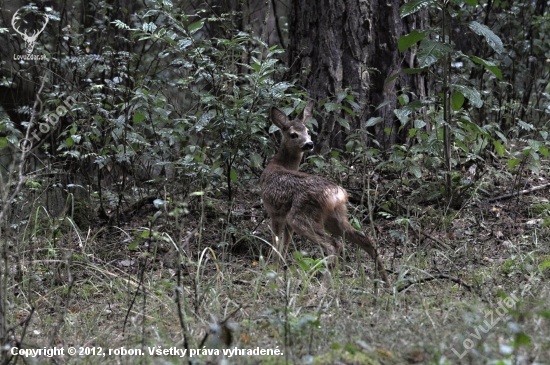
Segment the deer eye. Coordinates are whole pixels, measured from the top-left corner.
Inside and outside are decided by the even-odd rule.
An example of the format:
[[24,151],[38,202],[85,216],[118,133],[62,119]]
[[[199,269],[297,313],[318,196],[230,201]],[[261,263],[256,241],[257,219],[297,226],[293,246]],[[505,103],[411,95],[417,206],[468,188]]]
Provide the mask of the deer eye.
[[294,132],[295,133],[291,133],[290,136],[290,138],[294,139],[298,137],[298,134]]

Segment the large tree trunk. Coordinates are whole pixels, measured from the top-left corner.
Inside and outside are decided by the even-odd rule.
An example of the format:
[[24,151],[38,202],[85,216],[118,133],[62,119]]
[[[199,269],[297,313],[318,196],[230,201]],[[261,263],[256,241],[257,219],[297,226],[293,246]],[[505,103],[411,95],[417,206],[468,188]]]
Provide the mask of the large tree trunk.
[[[365,123],[370,117],[378,116],[383,118],[383,122],[377,125],[373,131],[379,143],[386,148],[398,140],[398,126],[393,111],[396,107],[398,94],[405,89],[420,97],[426,94],[425,86],[422,76],[403,75],[391,82],[386,83],[389,76],[399,72],[404,68],[413,67],[408,61],[414,59],[410,54],[398,52],[397,43],[400,36],[416,28],[422,28],[420,21],[422,15],[410,16],[405,19],[401,19],[398,12],[401,2],[396,0],[378,1],[352,0],[293,0],[290,15],[290,31],[289,62],[293,74],[301,74],[301,83],[308,91],[311,97],[319,101],[328,98],[333,98],[343,89],[350,88],[356,100],[365,104],[365,110],[357,114],[351,126],[352,130],[358,129],[365,130]],[[344,143],[344,136],[339,125],[335,123],[338,116],[328,115],[321,123],[317,152],[325,151],[329,147],[342,147]],[[379,109],[375,109],[384,102],[389,103]],[[388,134],[383,131],[388,128],[392,132]]]

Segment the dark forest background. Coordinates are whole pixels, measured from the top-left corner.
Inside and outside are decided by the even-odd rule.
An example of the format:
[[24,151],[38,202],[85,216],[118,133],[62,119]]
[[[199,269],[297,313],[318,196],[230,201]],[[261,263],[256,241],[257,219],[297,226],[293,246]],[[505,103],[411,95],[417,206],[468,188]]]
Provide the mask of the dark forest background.
[[[457,363],[548,364],[548,288],[550,204],[548,200],[548,133],[550,118],[550,3],[546,1],[458,0],[367,1],[357,0],[102,1],[0,1],[0,243],[1,247],[0,282],[0,364],[20,362],[8,352],[11,347],[67,345],[140,346],[171,343],[182,348],[220,347],[224,341],[241,347],[276,346],[285,350],[285,357],[239,359],[253,363]],[[309,125],[316,149],[305,157],[301,170],[326,177],[350,191],[352,224],[374,235],[393,275],[395,290],[383,292],[373,280],[373,263],[348,246],[343,266],[330,274],[317,247],[297,238],[287,272],[263,260],[269,251],[270,233],[260,202],[258,177],[278,146],[278,131],[268,118],[271,105],[296,116],[310,100],[314,102],[314,117]],[[454,355],[497,302],[522,287],[522,302],[508,313],[508,322],[475,343],[463,358]],[[423,322],[437,327],[429,313],[454,313],[439,324],[448,334],[420,335]],[[524,284],[537,277],[537,290],[527,295]],[[391,323],[409,307],[415,307],[410,318]],[[371,322],[377,333],[363,333],[358,325]],[[187,361],[201,363],[221,361],[207,356]],[[87,332],[72,329],[74,321],[83,321]],[[135,363],[127,356],[116,361]],[[54,363],[69,362],[61,356]]]

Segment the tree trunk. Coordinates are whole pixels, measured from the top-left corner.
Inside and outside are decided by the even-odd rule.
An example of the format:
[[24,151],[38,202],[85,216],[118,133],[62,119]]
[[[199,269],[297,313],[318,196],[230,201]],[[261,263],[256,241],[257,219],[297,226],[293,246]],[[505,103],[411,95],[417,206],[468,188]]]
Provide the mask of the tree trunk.
[[[398,52],[397,45],[398,38],[413,29],[424,28],[420,23],[427,14],[422,14],[401,19],[399,15],[399,6],[401,2],[396,0],[378,1],[354,0],[294,0],[290,13],[290,32],[289,61],[292,73],[300,75],[301,84],[309,93],[312,98],[319,101],[336,97],[340,91],[349,88],[356,101],[365,106],[363,112],[357,113],[351,124],[351,130],[366,130],[365,123],[369,118],[376,116],[384,119],[372,131],[384,149],[399,140],[398,122],[393,112],[397,105],[397,96],[405,90],[419,97],[426,95],[426,86],[422,75],[403,75],[386,84],[388,77],[399,72],[404,68],[413,67],[411,63],[414,58],[408,50],[405,54]],[[316,152],[324,152],[330,147],[343,147],[345,138],[341,127],[335,123],[338,116],[329,114],[321,123]],[[378,108],[383,102],[388,104]]]

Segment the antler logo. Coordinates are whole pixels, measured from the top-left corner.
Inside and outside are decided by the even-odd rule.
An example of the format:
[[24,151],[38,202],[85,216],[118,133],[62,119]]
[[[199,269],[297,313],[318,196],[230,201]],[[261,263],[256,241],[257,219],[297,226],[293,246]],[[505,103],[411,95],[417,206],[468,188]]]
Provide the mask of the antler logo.
[[30,55],[33,51],[35,42],[38,37],[43,31],[48,23],[48,17],[46,14],[40,13],[44,20],[43,26],[40,30],[34,31],[31,35],[27,34],[27,31],[21,32],[16,24],[17,22],[21,21],[20,8],[14,14],[12,18],[11,24],[13,28],[17,33],[21,35],[26,44],[26,48],[27,48],[26,52]]

